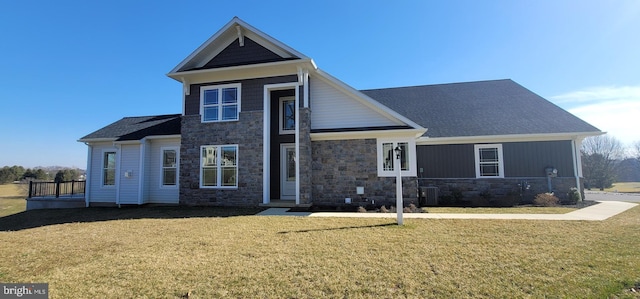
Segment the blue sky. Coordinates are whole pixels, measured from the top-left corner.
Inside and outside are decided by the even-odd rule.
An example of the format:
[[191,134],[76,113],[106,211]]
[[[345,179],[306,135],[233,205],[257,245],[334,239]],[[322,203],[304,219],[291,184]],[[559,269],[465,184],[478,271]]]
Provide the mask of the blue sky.
[[510,78],[628,144],[640,139],[640,37],[640,1],[545,1],[237,1],[0,1],[0,141],[0,165],[46,166],[53,165],[86,167],[86,146],[75,140],[123,117],[181,112],[181,85],[164,75],[235,16],[312,58],[320,68],[358,89],[376,88]]

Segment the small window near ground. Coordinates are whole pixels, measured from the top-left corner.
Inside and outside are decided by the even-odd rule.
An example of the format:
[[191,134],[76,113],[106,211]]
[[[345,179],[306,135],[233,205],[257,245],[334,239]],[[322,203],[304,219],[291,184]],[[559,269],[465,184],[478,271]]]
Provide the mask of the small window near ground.
[[116,164],[116,152],[104,152],[103,157],[103,186],[115,186]]
[[502,152],[502,144],[483,144],[483,145],[474,145],[475,153],[475,159],[476,177],[481,178],[504,178],[504,170]]
[[203,188],[233,188],[237,187],[238,170],[237,157],[238,145],[209,145],[201,147],[201,167],[200,186]]
[[176,149],[162,149],[162,164],[161,185],[164,187],[173,187],[177,186],[177,181],[178,157]]

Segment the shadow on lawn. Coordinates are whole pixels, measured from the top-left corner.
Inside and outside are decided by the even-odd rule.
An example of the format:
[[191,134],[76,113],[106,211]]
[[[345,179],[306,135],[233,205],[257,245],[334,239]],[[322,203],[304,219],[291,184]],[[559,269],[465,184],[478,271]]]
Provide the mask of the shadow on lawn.
[[0,218],[0,231],[15,231],[51,225],[69,223],[79,223],[115,220],[136,219],[173,219],[203,217],[226,217],[255,215],[264,209],[254,208],[201,207],[153,207],[138,206],[134,207],[110,208],[101,207],[95,208],[59,209],[37,210],[26,211],[6,216]]
[[345,230],[350,229],[371,228],[378,227],[397,226],[397,224],[395,223],[388,223],[384,224],[371,225],[359,226],[355,226],[339,227],[333,228],[311,229],[304,230],[288,231],[281,231],[277,233],[279,234],[300,233],[316,232],[323,231]]

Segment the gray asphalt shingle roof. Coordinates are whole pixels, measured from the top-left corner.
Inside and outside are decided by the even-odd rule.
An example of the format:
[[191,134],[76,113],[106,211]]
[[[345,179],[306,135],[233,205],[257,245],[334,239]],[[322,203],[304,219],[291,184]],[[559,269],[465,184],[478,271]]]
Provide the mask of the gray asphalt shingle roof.
[[102,128],[81,138],[81,140],[108,138],[114,138],[118,141],[139,140],[147,136],[170,135],[179,135],[181,128],[181,114],[171,114],[169,115],[141,116],[139,117],[126,117]]
[[428,129],[425,137],[454,137],[523,134],[599,132],[598,129],[511,80],[502,80],[471,82],[379,89],[365,90],[361,92]]

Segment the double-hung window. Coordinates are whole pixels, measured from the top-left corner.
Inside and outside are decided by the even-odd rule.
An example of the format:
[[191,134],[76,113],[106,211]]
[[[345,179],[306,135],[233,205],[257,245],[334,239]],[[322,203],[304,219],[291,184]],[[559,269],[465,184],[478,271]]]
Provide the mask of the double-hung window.
[[478,144],[474,146],[475,154],[475,162],[476,178],[504,178],[504,162],[502,148],[502,144]]
[[232,84],[209,86],[205,86],[201,87],[201,92],[200,96],[201,102],[200,113],[202,122],[238,121],[241,104],[241,84]]
[[107,151],[103,153],[102,181],[102,186],[115,186],[116,166],[116,151]]
[[161,160],[161,187],[177,187],[178,161],[178,148],[162,148],[161,151],[162,155]]
[[200,188],[237,188],[238,170],[237,157],[238,149],[238,145],[209,145],[201,147],[201,155]]
[[397,156],[396,148],[400,148],[400,169],[403,176],[416,176],[416,154],[415,149],[416,147],[414,139],[401,140],[391,139],[378,139],[377,144],[378,168],[378,176],[396,176],[397,174],[396,170]]

